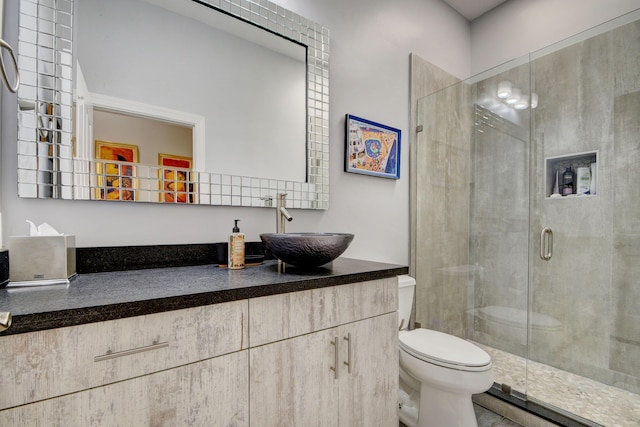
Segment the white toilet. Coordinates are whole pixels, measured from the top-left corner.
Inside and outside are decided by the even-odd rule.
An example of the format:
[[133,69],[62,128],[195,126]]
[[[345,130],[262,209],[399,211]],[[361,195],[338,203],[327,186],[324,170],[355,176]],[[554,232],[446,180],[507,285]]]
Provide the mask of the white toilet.
[[468,341],[448,334],[426,329],[407,330],[411,312],[416,283],[414,278],[406,276],[398,276],[399,292],[399,314],[400,322],[399,343],[400,375],[400,420],[409,427],[478,427],[471,398],[472,394],[481,393],[489,389],[493,383],[493,376],[491,358],[486,352]]

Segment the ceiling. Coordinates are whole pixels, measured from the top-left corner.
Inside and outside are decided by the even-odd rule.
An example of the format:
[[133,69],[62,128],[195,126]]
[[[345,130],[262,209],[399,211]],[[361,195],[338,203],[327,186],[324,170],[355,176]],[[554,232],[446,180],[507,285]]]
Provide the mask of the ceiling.
[[443,0],[469,21],[471,21],[508,0]]

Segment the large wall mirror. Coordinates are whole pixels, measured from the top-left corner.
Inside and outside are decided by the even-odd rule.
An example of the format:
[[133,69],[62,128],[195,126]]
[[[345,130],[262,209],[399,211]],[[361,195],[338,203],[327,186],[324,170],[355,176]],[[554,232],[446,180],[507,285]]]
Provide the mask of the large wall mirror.
[[152,202],[238,206],[270,206],[269,198],[286,191],[288,207],[308,209],[327,209],[329,186],[328,130],[329,30],[266,0],[20,0],[19,63],[23,83],[18,94],[18,192],[20,197]]

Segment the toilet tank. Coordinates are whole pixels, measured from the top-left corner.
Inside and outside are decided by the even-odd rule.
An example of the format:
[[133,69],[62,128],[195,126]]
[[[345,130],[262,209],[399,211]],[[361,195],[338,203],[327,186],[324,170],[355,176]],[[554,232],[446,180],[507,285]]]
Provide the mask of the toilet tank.
[[398,280],[398,288],[399,286],[398,294],[399,306],[398,310],[399,320],[399,326],[402,329],[408,329],[411,314],[416,283],[415,279],[413,277],[406,275],[397,276]]

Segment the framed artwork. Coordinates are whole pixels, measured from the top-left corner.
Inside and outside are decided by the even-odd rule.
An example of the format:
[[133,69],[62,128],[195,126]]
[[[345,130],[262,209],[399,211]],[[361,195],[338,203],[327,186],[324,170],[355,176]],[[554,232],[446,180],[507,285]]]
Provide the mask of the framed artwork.
[[159,165],[163,167],[159,170],[160,186],[160,201],[171,203],[194,203],[194,186],[191,179],[192,157],[187,157],[161,153],[159,155]]
[[134,145],[116,143],[96,140],[95,155],[98,160],[107,160],[110,162],[97,162],[96,166],[97,178],[96,198],[106,200],[113,200],[134,201],[136,198],[135,183],[135,168],[133,164],[138,162],[138,147]]
[[401,131],[397,129],[348,114],[346,114],[346,144],[345,171],[350,172],[395,179],[400,179],[400,165]]

